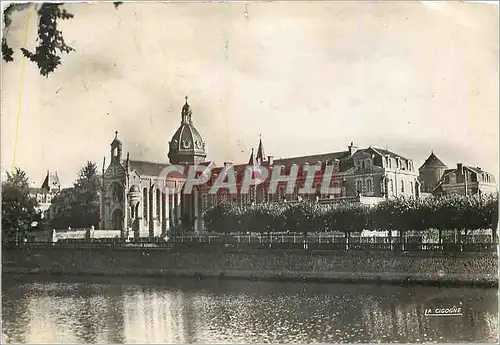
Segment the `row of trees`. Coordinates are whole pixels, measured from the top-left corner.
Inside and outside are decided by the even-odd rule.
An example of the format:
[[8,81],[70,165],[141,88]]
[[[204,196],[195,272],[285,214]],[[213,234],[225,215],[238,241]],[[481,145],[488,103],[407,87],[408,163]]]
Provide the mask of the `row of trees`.
[[53,198],[51,207],[56,212],[52,212],[54,217],[49,219],[44,218],[38,207],[38,203],[30,188],[29,178],[25,172],[18,168],[12,173],[7,173],[7,179],[2,182],[2,236],[5,241],[16,241],[25,237],[27,231],[41,230],[53,228],[66,228],[71,227],[76,228],[94,226],[98,227],[99,215],[99,199],[100,181],[96,164],[89,161],[80,171],[73,187],[64,189]]
[[371,207],[357,204],[321,204],[307,201],[295,203],[261,203],[250,205],[240,205],[232,203],[221,203],[207,210],[204,215],[204,221],[208,231],[220,233],[237,232],[257,232],[269,234],[273,232],[288,232],[302,233],[306,237],[309,232],[324,232],[337,231],[344,232],[348,237],[350,233],[366,230],[388,231],[391,237],[391,231],[398,231],[402,238],[407,231],[424,231],[430,229],[437,229],[441,240],[443,231],[452,230],[462,230],[489,229],[496,231],[498,220],[498,195],[468,196],[456,195],[438,198],[399,198],[389,199]]

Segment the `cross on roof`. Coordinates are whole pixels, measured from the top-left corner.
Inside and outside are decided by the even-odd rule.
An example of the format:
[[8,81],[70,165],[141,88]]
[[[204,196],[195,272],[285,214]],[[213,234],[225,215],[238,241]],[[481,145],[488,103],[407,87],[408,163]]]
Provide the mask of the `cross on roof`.
[[115,138],[117,138],[118,132],[119,131],[115,131]]
[[186,102],[187,104],[188,98],[187,94],[185,97]]

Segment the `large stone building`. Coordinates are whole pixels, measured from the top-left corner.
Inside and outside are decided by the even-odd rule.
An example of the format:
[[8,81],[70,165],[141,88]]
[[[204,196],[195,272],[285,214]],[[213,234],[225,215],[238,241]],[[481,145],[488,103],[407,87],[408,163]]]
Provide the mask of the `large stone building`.
[[[309,198],[325,202],[347,201],[372,203],[394,196],[418,196],[420,192],[418,177],[413,161],[390,151],[373,147],[359,149],[352,143],[344,151],[274,160],[272,156],[266,156],[261,138],[256,153],[252,150],[248,163],[235,165],[229,161],[217,168],[214,162],[206,161],[207,154],[204,140],[193,124],[191,106],[186,102],[181,111],[181,124],[170,141],[168,154],[169,162],[147,162],[130,159],[129,154],[123,157],[122,144],[117,132],[110,146],[111,160],[108,166],[103,165],[100,207],[100,229],[123,229],[123,236],[134,237],[156,237],[164,234],[172,227],[182,224],[191,230],[198,231],[204,228],[202,219],[203,211],[222,200],[233,200],[240,203],[283,201],[291,201]],[[182,193],[186,180],[186,173],[170,173],[166,179],[162,172],[172,164],[179,165],[194,165],[211,171],[210,180],[201,186],[194,186],[191,193]],[[265,166],[270,172],[269,177],[257,186],[250,187],[249,193],[241,193],[241,187],[244,174],[249,169],[255,173]],[[294,189],[287,192],[284,180],[278,184],[276,193],[269,193],[270,177],[275,169],[279,169],[280,175],[286,175],[294,171],[298,177]],[[208,192],[221,174],[235,174],[236,193],[229,193],[229,189],[220,189],[215,195]],[[306,181],[304,172],[309,164],[317,167],[313,183],[314,191],[308,194],[299,195],[298,191]],[[334,192],[325,194],[320,187],[326,172],[330,171],[332,178],[329,186]],[[164,194],[165,184],[177,192]]]
[[478,167],[471,167],[458,162],[456,168],[449,168],[432,152],[419,170],[419,177],[422,187],[422,192],[434,195],[446,195],[455,194],[470,195],[492,193],[496,192],[497,188],[494,176]]

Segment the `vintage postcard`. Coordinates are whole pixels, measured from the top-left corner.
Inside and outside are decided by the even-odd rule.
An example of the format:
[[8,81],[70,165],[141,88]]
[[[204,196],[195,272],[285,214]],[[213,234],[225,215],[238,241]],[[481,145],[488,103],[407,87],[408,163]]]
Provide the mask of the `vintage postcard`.
[[374,1],[260,2],[256,1],[86,2],[2,2],[1,176],[2,188],[2,343],[498,343],[498,272],[499,84],[499,1]]

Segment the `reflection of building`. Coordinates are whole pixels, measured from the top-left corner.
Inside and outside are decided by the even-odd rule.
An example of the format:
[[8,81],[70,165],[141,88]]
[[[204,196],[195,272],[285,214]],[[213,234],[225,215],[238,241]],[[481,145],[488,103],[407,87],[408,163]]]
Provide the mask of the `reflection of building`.
[[[117,134],[111,144],[111,161],[108,167],[103,167],[102,189],[100,203],[100,229],[125,229],[129,236],[142,237],[154,237],[163,234],[171,227],[182,223],[186,228],[197,231],[203,228],[202,215],[204,210],[222,200],[232,200],[242,203],[288,200],[300,200],[300,198],[323,199],[327,201],[347,200],[373,203],[394,196],[418,196],[420,190],[414,165],[412,160],[386,150],[372,147],[359,149],[351,143],[345,151],[275,160],[270,156],[265,155],[261,138],[256,155],[252,151],[248,164],[235,165],[227,161],[223,167],[215,168],[214,162],[204,161],[207,155],[204,140],[193,124],[191,107],[186,101],[181,112],[181,124],[171,139],[168,155],[171,164],[130,160],[128,153],[125,160],[122,156],[122,144]],[[181,193],[186,181],[186,173],[169,173],[166,184],[170,187],[178,189],[176,194],[166,195],[163,191],[165,179],[161,172],[172,164],[185,166],[192,165],[211,171],[211,179],[203,186],[194,186],[191,193]],[[275,169],[279,169],[280,175],[286,175],[295,170],[297,177],[295,187],[291,193],[287,193],[284,182],[279,184],[276,193],[269,195],[270,179]],[[255,175],[262,166],[269,170],[268,178],[256,187],[251,187],[248,193],[241,193],[240,188],[247,168]],[[227,188],[219,190],[216,195],[208,193],[214,182],[232,171],[235,175],[236,194],[230,195]],[[298,191],[306,182],[305,170],[314,175],[312,190],[308,195],[299,195]],[[332,178],[328,187],[336,189],[326,193],[320,191],[325,174]],[[310,167],[317,170],[311,173]]]
[[494,176],[478,167],[466,166],[459,162],[456,168],[450,169],[432,153],[419,170],[419,176],[422,186],[422,191],[426,193],[431,193],[435,195],[463,194],[474,195],[480,193],[494,193],[497,189]]
[[61,189],[60,182],[58,177],[57,172],[52,173],[47,170],[47,174],[40,188],[30,188],[29,192],[31,197],[36,199],[38,205],[37,209],[42,213],[42,218],[50,219],[50,214],[49,210],[52,203],[53,198],[59,193]]

